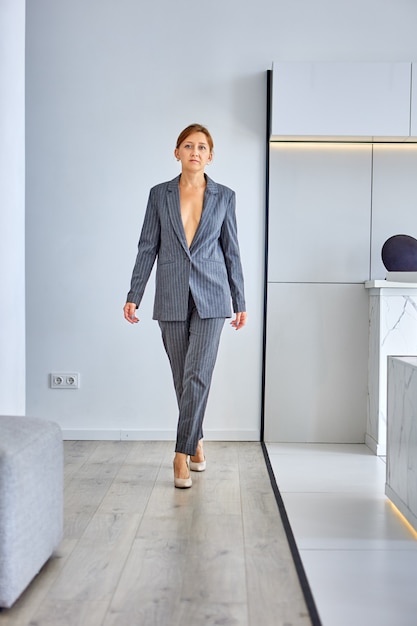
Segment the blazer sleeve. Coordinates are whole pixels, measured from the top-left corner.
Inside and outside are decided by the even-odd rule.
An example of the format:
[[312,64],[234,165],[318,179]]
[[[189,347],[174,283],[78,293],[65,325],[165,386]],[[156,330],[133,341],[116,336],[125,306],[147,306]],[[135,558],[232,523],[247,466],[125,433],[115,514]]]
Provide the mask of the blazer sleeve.
[[152,188],[149,195],[147,207],[138,245],[138,250],[136,260],[132,274],[130,289],[127,295],[127,302],[134,302],[138,308],[143,296],[145,289],[147,283],[160,247],[160,223],[159,214],[155,200],[155,194]]
[[246,308],[244,290],[244,283],[238,239],[236,216],[236,199],[235,192],[230,189],[231,193],[221,231],[220,241],[223,251],[227,272],[234,312],[245,312]]

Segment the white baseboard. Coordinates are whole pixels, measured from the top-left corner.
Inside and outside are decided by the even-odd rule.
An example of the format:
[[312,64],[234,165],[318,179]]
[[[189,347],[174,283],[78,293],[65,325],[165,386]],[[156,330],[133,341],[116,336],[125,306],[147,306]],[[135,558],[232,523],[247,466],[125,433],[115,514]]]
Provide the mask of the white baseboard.
[[[172,430],[154,430],[100,429],[62,429],[63,440],[98,440],[121,441],[131,440],[134,441],[175,441],[176,437],[176,431]],[[260,441],[260,433],[255,430],[242,430],[238,431],[220,430],[206,430],[204,436],[205,440],[210,441]]]
[[374,454],[378,456],[386,456],[386,444],[381,444],[377,442],[374,438],[367,434],[366,435],[365,440],[365,444],[369,447]]

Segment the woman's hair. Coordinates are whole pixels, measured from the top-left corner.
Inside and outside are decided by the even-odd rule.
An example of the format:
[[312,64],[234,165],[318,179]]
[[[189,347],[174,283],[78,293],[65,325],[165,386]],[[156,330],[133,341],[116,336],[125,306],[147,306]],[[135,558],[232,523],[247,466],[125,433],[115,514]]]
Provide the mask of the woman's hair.
[[190,134],[197,132],[200,132],[206,135],[209,146],[211,152],[213,151],[214,145],[212,137],[209,131],[203,126],[199,124],[195,123],[188,126],[182,131],[178,137],[176,145],[177,150]]

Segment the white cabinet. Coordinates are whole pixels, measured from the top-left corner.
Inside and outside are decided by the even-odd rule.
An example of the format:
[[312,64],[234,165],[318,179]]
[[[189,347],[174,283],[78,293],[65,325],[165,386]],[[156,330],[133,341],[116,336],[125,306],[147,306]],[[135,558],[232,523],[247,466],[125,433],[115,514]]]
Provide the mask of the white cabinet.
[[[382,244],[391,235],[402,232],[417,237],[413,220],[417,198],[417,65],[415,69],[415,90],[411,95],[412,63],[275,63],[273,74],[269,185],[268,296],[265,395],[265,441],[298,442],[364,442],[366,432],[368,444],[379,449],[385,430],[378,427],[378,396],[371,391],[379,388],[380,372],[374,364],[370,368],[368,398],[368,295],[362,284],[371,276],[383,278],[385,274],[380,256]],[[408,298],[404,324],[417,311]],[[390,318],[390,328],[398,332],[398,320]],[[371,334],[371,355],[375,343]],[[399,320],[402,312],[395,309]],[[384,346],[389,343],[384,333]]]
[[415,79],[412,83],[411,106],[411,130],[410,132],[412,137],[417,137],[417,63],[412,63],[412,77]]
[[[406,62],[394,63],[351,62],[341,63],[320,63],[278,62],[273,64],[272,136],[282,138],[306,137],[329,138],[339,137],[354,138],[409,138],[410,132],[411,63]],[[417,128],[413,129],[417,135]]]
[[268,278],[269,282],[344,282],[362,283],[369,278],[369,250],[371,215],[371,179],[372,145],[338,144],[270,143],[269,227]]
[[371,279],[385,279],[387,271],[382,263],[381,252],[384,242],[390,237],[397,234],[407,234],[417,239],[417,222],[416,218],[417,196],[417,144],[407,144],[399,146],[375,145],[373,149],[372,204],[371,266]]
[[269,284],[268,293],[266,371],[265,404],[265,440],[279,442],[317,442],[364,443],[367,407],[368,304],[368,297],[363,285]]

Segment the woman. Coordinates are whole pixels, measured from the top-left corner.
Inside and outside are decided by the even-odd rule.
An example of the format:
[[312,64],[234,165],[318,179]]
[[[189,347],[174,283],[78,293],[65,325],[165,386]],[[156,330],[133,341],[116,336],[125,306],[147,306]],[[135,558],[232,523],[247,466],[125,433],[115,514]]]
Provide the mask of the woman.
[[135,312],[140,303],[154,263],[157,257],[156,283],[153,319],[158,320],[164,345],[171,366],[179,411],[174,463],[174,485],[179,488],[192,487],[191,471],[202,471],[207,468],[203,448],[203,420],[221,333],[225,318],[231,317],[231,301],[236,316],[230,325],[239,331],[246,323],[243,277],[238,244],[235,211],[235,193],[230,189],[211,180],[205,173],[205,168],[213,159],[213,141],[208,129],[198,124],[192,124],[183,130],[178,137],[174,155],[181,164],[181,174],[171,181],[162,183],[151,189],[138,247],[138,251],[124,313],[125,319],[132,324],[139,322]]

